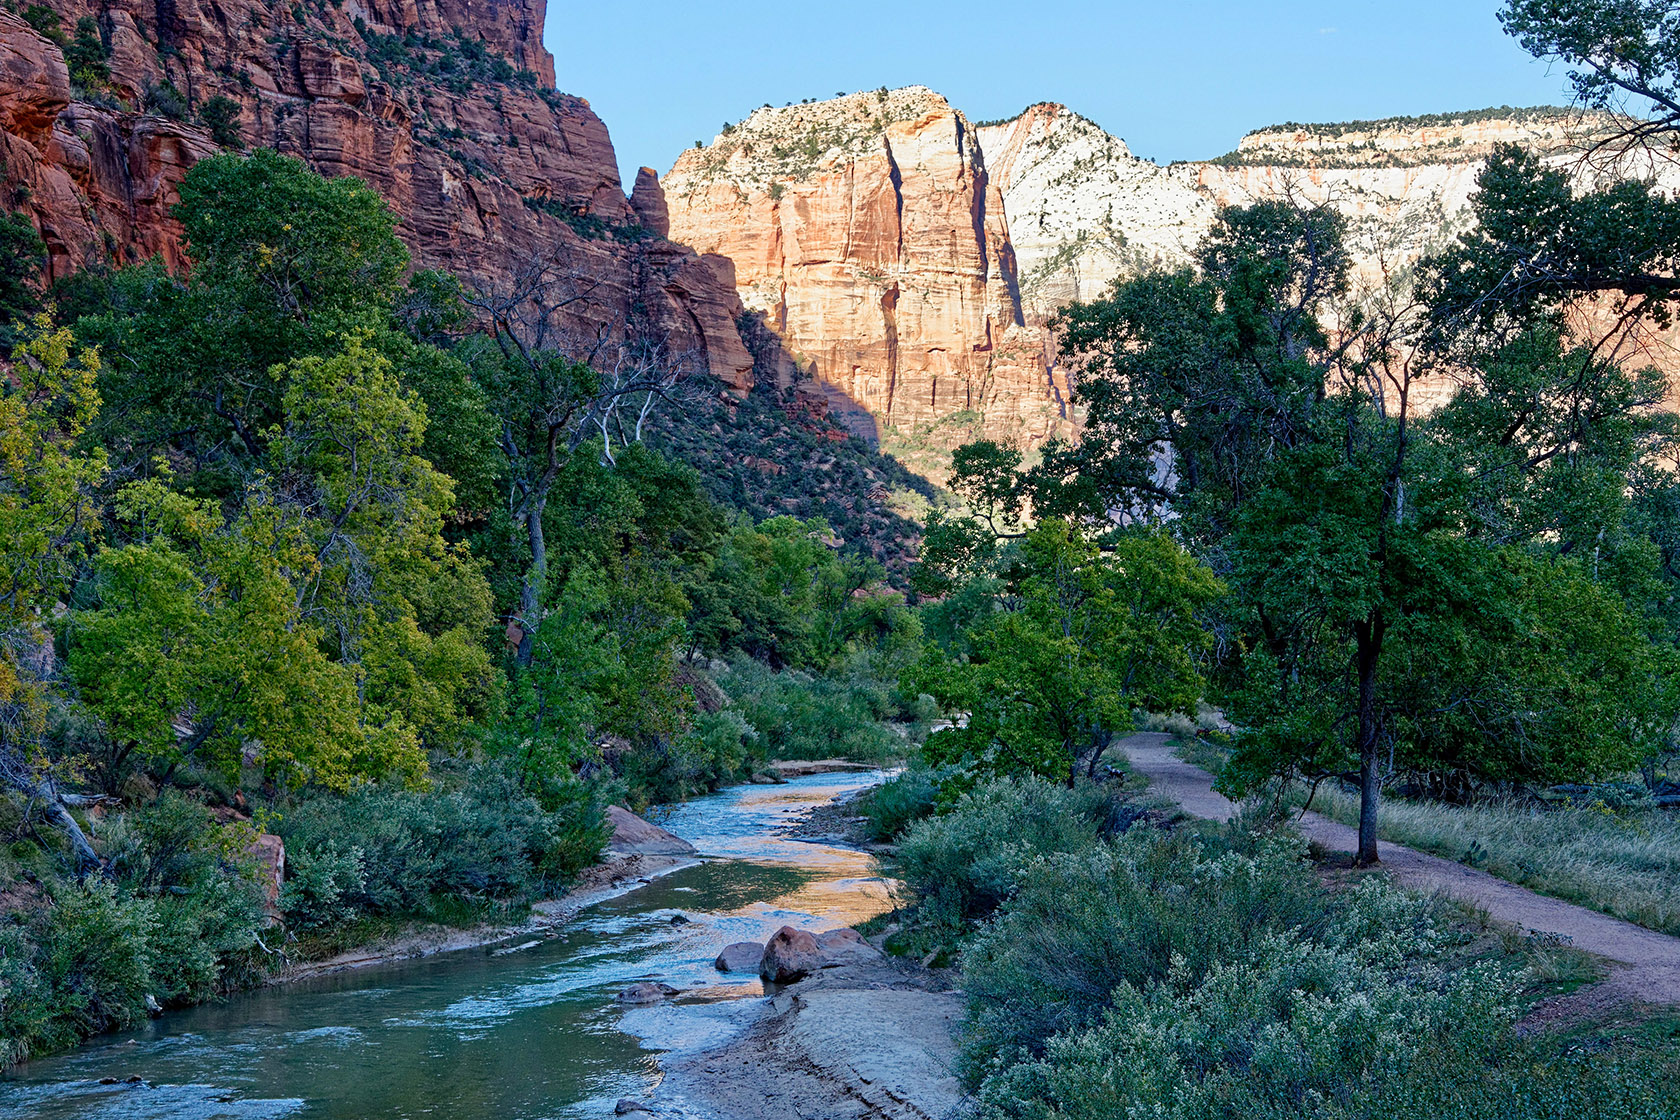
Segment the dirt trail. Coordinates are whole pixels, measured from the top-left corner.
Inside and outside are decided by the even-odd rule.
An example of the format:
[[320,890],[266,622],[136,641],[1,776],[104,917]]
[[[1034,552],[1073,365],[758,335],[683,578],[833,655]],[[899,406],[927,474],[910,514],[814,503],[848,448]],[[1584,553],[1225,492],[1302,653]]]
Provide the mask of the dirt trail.
[[[1630,1000],[1680,1005],[1680,939],[1658,933],[1583,907],[1545,896],[1459,863],[1386,842],[1378,842],[1380,862],[1397,883],[1416,890],[1443,893],[1483,908],[1494,918],[1525,930],[1566,939],[1571,945],[1613,962],[1608,985]],[[1171,736],[1163,733],[1139,733],[1119,742],[1135,770],[1149,778],[1151,791],[1176,800],[1189,815],[1227,821],[1237,810],[1237,805],[1212,789],[1211,774],[1174,756]],[[1306,836],[1329,850],[1353,852],[1357,845],[1356,829],[1311,812],[1302,815],[1298,825]]]

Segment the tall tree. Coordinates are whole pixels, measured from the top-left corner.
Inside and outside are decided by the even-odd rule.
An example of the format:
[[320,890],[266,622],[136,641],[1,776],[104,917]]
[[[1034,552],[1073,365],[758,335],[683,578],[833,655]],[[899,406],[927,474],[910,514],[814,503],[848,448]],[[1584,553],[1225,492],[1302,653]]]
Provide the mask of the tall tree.
[[939,763],[965,763],[1001,772],[1032,773],[1073,782],[1081,775],[1092,776],[1113,738],[1132,729],[1135,710],[1192,711],[1205,686],[1198,661],[1209,640],[1199,617],[1224,590],[1210,572],[1163,535],[1130,530],[1101,546],[1067,522],[1051,518],[997,554],[1004,570],[1000,595],[966,630],[962,650],[946,652],[931,646],[908,679],[911,686],[934,697],[948,711],[965,713],[967,719],[930,739],[925,751]]
[[[1629,485],[1669,437],[1669,421],[1650,412],[1659,384],[1560,334],[1564,287],[1463,295],[1501,281],[1499,219],[1513,179],[1555,188],[1519,153],[1505,152],[1484,172],[1477,207],[1495,232],[1471,235],[1425,270],[1432,306],[1398,291],[1350,308],[1339,219],[1279,203],[1224,212],[1194,270],[1120,282],[1106,300],[1069,307],[1060,316],[1067,353],[1082,365],[1078,393],[1092,415],[1081,445],[1051,447],[1041,468],[1016,472],[1020,502],[1042,512],[1078,511],[1095,523],[1118,517],[1160,521],[1229,581],[1233,592],[1219,620],[1225,700],[1242,728],[1228,786],[1246,789],[1269,773],[1355,774],[1361,793],[1359,860],[1375,861],[1380,785],[1390,767],[1457,768],[1460,777],[1514,775],[1513,758],[1530,758],[1529,777],[1551,773],[1534,752],[1493,756],[1490,729],[1554,710],[1558,695],[1534,673],[1513,673],[1496,695],[1481,695],[1519,617],[1557,637],[1584,680],[1637,680],[1632,664],[1660,670],[1638,612],[1590,606],[1598,593],[1579,584],[1580,549],[1592,540],[1611,598],[1648,583],[1652,558],[1626,531]],[[1649,748],[1669,690],[1643,689],[1639,714],[1561,751],[1585,772],[1606,770]],[[1558,254],[1591,255],[1597,211],[1574,220],[1551,215]],[[1424,376],[1455,378],[1455,402],[1428,416],[1419,410],[1417,384]],[[1487,660],[1443,675],[1442,643]],[[1477,713],[1479,733],[1430,709],[1433,703]],[[1431,698],[1414,686],[1427,664],[1440,691]],[[1607,195],[1604,213],[1626,200]]]
[[83,449],[80,440],[98,412],[98,352],[77,349],[69,330],[53,330],[45,317],[37,318],[12,356],[9,369],[0,365],[0,783],[42,803],[65,830],[83,867],[97,864],[97,857],[68,808],[73,802],[41,749],[54,651],[45,625],[87,556],[99,523],[95,493],[108,467],[103,449]]

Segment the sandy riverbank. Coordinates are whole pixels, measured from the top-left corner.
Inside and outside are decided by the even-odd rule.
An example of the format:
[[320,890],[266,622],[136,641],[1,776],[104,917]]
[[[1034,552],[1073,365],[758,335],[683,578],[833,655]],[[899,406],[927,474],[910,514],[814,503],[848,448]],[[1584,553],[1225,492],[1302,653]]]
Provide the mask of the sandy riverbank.
[[957,1054],[955,1035],[963,1015],[963,1000],[943,975],[892,959],[829,969],[763,999],[758,1014],[731,1041],[703,1051],[670,1055],[661,1062],[667,1076],[650,1100],[620,1102],[621,1114],[739,1120],[781,1120],[795,1116],[810,1120],[936,1120],[953,1115],[965,1097],[953,1070]]

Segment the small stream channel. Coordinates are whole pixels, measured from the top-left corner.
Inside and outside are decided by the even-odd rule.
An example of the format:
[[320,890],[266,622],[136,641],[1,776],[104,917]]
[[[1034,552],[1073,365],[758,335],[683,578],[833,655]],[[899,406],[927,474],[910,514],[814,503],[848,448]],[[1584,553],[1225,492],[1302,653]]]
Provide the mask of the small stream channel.
[[[265,989],[165,1016],[131,1032],[104,1036],[75,1051],[25,1064],[0,1082],[0,1120],[256,1120],[260,1118],[442,1118],[446,1120],[537,1120],[610,1115],[618,1097],[641,1095],[658,1080],[658,1053],[721,1041],[745,1021],[762,989],[757,979],[718,974],[710,962],[727,942],[765,939],[784,923],[815,930],[855,924],[890,907],[888,888],[864,853],[778,836],[778,828],[801,811],[875,783],[880,773],[812,775],[783,785],[739,787],[687,803],[653,819],[695,845],[706,860],[585,910],[552,938],[509,952],[529,939]],[[618,990],[641,978],[660,980],[685,991],[669,1004],[626,1011],[613,1000]]]

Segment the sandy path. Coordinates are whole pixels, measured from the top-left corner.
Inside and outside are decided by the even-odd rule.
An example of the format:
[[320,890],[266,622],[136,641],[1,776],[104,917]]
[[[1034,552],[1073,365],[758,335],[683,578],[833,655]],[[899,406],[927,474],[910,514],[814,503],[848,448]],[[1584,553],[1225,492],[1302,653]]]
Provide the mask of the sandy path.
[[[1680,1005],[1680,940],[1583,907],[1546,896],[1459,863],[1386,842],[1378,842],[1379,857],[1384,868],[1400,884],[1419,891],[1442,893],[1479,906],[1495,919],[1526,930],[1566,938],[1571,945],[1613,962],[1608,985],[1630,999]],[[1151,791],[1174,799],[1190,815],[1222,821],[1230,819],[1238,806],[1212,789],[1211,774],[1174,756],[1171,736],[1163,733],[1139,733],[1119,742],[1136,770],[1149,778]],[[1306,836],[1329,850],[1353,852],[1357,845],[1356,829],[1309,811],[1297,823]]]

